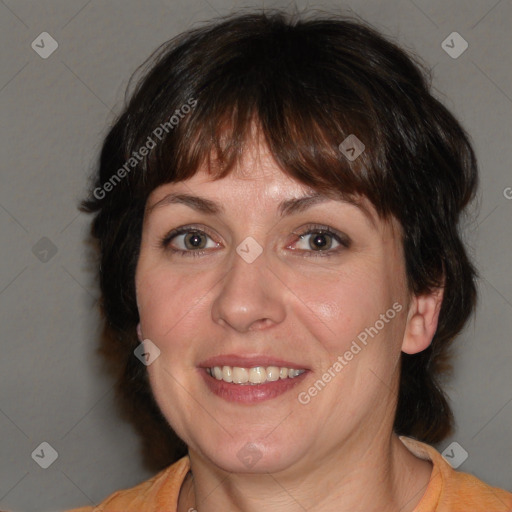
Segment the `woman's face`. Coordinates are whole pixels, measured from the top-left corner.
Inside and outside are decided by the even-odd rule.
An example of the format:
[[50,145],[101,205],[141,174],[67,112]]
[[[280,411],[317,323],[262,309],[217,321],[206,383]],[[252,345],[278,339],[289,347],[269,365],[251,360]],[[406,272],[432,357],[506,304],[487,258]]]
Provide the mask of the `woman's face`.
[[[333,198],[284,208],[279,205],[315,192],[283,174],[266,151],[248,153],[240,169],[246,176],[234,174],[213,182],[203,170],[184,182],[163,185],[155,189],[148,200],[136,277],[141,339],[149,339],[161,352],[147,368],[153,393],[168,422],[196,456],[232,472],[274,472],[292,468],[309,468],[355,442],[362,446],[392,425],[401,351],[409,303],[399,231],[380,221],[369,203],[370,216],[357,206]],[[170,193],[197,196],[213,203],[217,211],[207,210],[199,200],[178,200]],[[224,380],[264,379],[269,378],[264,384],[230,383]],[[306,371],[291,379],[283,368]],[[185,233],[168,236],[171,231],[188,225]]]

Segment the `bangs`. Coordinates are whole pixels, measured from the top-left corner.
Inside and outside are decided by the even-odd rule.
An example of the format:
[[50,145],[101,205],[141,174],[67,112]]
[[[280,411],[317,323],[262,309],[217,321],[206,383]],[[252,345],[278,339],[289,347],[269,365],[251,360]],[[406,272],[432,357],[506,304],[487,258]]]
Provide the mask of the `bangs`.
[[[371,178],[368,169],[370,165],[369,155],[362,154],[352,162],[344,155],[338,146],[350,135],[355,136],[368,147],[368,139],[360,129],[344,129],[323,111],[316,113],[308,106],[297,116],[297,106],[290,106],[290,111],[286,113],[285,108],[272,109],[262,101],[260,105],[251,105],[240,100],[231,110],[212,112],[211,108],[193,114],[173,136],[168,138],[154,153],[148,161],[148,192],[161,185],[190,179],[200,170],[207,172],[213,180],[221,179],[234,172],[239,177],[251,177],[251,169],[243,168],[243,160],[254,147],[267,149],[277,165],[286,175],[323,194],[336,196],[351,201],[360,196],[366,196],[373,202],[379,200],[379,194],[371,188],[377,177]],[[325,127],[326,122],[332,124],[333,128]],[[319,116],[324,116],[329,119],[321,120]]]
[[[321,193],[332,194],[347,200],[363,196],[371,202],[381,217],[388,217],[394,196],[392,180],[386,171],[384,152],[386,145],[379,128],[383,121],[382,114],[377,113],[371,98],[379,97],[385,101],[388,94],[380,78],[362,76],[363,70],[355,71],[351,62],[340,62],[340,54],[336,56],[336,66],[332,73],[325,74],[327,53],[313,48],[296,35],[295,40],[269,46],[268,37],[259,39],[253,36],[236,49],[219,47],[201,63],[188,62],[174,63],[173,68],[188,69],[189,82],[179,81],[169,72],[164,60],[156,66],[134,99],[139,116],[125,120],[131,143],[124,148],[125,159],[152,138],[155,146],[130,176],[131,190],[143,194],[145,199],[157,186],[189,179],[202,168],[214,179],[221,179],[239,167],[249,147],[257,143],[264,144],[281,170],[293,179]],[[365,146],[350,147],[353,140]],[[356,159],[350,156],[364,148]],[[201,64],[201,73],[194,68]]]

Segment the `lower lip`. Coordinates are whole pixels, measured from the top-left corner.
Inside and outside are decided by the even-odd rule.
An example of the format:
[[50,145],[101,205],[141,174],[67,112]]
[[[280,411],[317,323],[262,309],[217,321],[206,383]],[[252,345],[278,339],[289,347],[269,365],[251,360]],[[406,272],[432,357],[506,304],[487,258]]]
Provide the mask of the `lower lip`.
[[281,395],[290,390],[297,385],[304,379],[308,372],[307,370],[299,376],[292,378],[280,379],[276,381],[262,383],[253,385],[247,384],[242,385],[238,384],[228,383],[222,380],[218,380],[208,374],[205,368],[201,368],[200,372],[207,386],[211,392],[227,401],[232,402],[251,404],[269,400]]

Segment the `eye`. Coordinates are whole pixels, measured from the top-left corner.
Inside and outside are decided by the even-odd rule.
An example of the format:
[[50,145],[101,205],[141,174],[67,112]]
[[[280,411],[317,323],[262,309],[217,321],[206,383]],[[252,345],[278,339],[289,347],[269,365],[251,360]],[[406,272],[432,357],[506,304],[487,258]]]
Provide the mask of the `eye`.
[[[306,228],[307,230],[301,233],[293,233],[300,237],[299,243],[303,243],[303,247],[299,247],[300,250],[305,252],[304,256],[318,256],[323,257],[337,254],[351,245],[351,240],[345,235],[334,230],[327,226],[313,225]],[[333,243],[337,244],[333,249]],[[308,252],[317,254],[307,254]]]
[[[173,230],[169,233],[160,241],[160,245],[167,250],[185,256],[202,256],[207,252],[202,249],[209,249],[217,247],[219,244],[213,241],[213,245],[208,246],[208,238],[212,239],[205,231],[189,226],[184,226]],[[175,247],[170,243],[175,239],[177,240],[176,244],[179,247]]]
[[[349,237],[327,226],[315,225],[308,225],[305,231],[298,233],[292,233],[299,237],[299,242],[304,245],[298,249],[305,256],[319,256],[323,257],[336,255],[351,245],[351,241]],[[197,257],[206,255],[213,248],[219,247],[219,243],[215,242],[211,236],[203,230],[193,226],[183,226],[169,232],[166,236],[162,238],[159,245],[166,250],[170,251],[181,256],[190,256]],[[212,241],[208,245],[208,239]],[[333,249],[333,244],[337,244],[334,248]],[[292,248],[294,252],[297,248]]]

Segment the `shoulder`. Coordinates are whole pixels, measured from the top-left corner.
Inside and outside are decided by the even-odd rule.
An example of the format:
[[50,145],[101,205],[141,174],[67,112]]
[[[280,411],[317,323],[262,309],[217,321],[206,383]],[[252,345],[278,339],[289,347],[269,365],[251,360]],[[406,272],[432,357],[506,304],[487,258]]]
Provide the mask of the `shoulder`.
[[512,494],[506,490],[491,486],[481,480],[470,474],[454,471],[452,477],[448,483],[446,493],[447,499],[455,502],[461,511],[472,510],[486,512],[512,512]]
[[444,457],[432,446],[407,437],[400,437],[401,441],[417,456],[431,461],[433,465],[433,471],[425,494],[414,512],[512,512],[512,493],[490,485],[470,474],[454,470]]
[[72,509],[66,512],[147,512],[155,510],[155,506],[167,507],[171,510],[169,507],[176,506],[180,488],[186,475],[190,468],[189,456],[185,456],[153,477],[131,488],[117,491],[100,503],[94,506],[90,506]]

